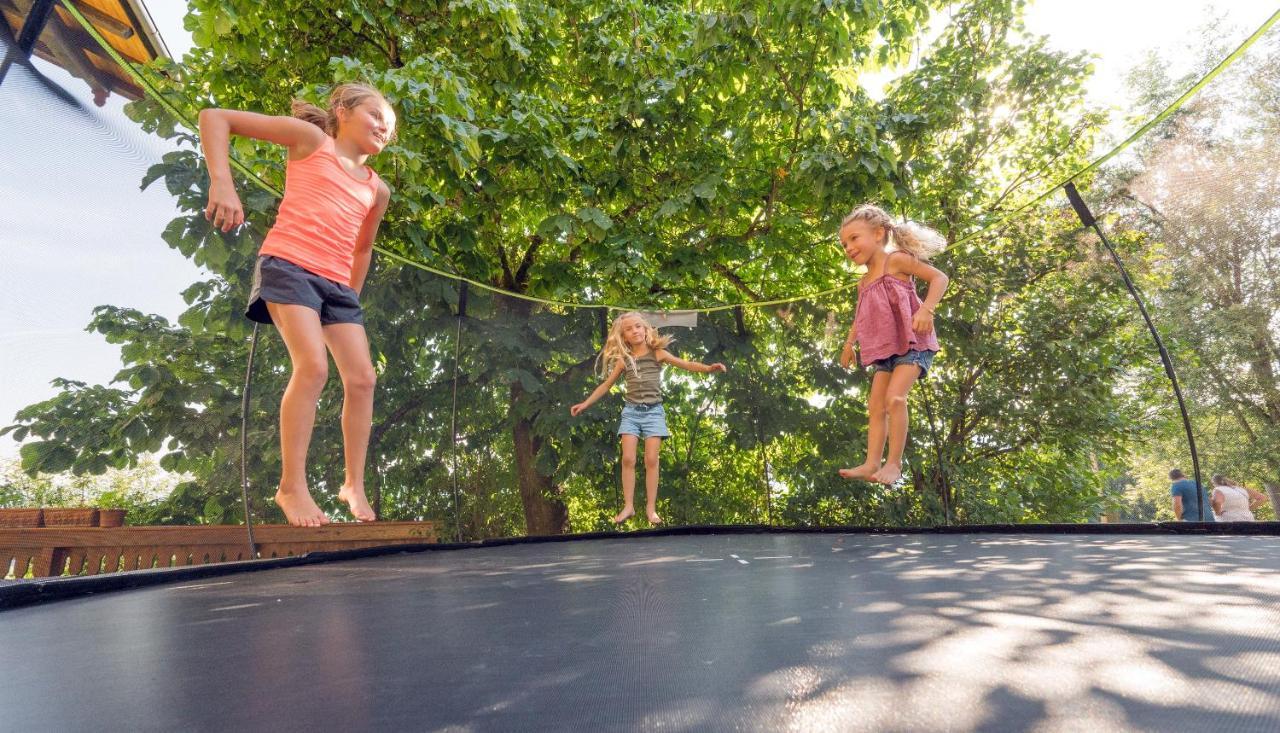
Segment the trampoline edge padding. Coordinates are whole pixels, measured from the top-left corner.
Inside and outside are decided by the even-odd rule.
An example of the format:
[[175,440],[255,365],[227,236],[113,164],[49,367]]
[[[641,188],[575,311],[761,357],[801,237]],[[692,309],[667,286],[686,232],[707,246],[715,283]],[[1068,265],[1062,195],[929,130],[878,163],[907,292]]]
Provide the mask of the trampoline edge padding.
[[783,527],[760,525],[703,525],[661,528],[628,532],[601,532],[489,539],[463,543],[403,544],[348,550],[318,551],[299,556],[242,561],[175,568],[166,568],[118,572],[92,576],[47,578],[0,582],[0,611],[80,597],[235,574],[396,554],[435,551],[449,551],[526,544],[709,534],[985,534],[1169,535],[1173,534],[1192,535],[1280,536],[1280,522],[1224,523],[1171,522],[1146,524],[997,524],[914,527],[855,526]]

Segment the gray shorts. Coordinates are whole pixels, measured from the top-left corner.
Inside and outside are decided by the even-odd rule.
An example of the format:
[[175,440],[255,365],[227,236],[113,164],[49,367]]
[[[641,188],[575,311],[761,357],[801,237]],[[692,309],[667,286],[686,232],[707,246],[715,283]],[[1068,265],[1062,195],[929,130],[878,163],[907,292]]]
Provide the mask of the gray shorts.
[[350,287],[315,274],[287,260],[268,255],[258,257],[255,268],[253,285],[245,315],[253,321],[266,324],[273,323],[266,303],[301,305],[311,308],[319,314],[322,325],[348,323],[364,325],[364,318],[357,293]]

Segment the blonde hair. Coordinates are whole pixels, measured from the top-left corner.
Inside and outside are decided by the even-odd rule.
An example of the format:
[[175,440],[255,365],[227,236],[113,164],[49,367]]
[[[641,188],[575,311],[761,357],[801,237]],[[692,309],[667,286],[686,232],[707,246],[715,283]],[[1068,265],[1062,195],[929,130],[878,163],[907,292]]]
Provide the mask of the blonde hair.
[[947,244],[945,238],[937,231],[924,225],[910,221],[895,223],[891,216],[883,209],[873,204],[864,204],[857,207],[846,216],[841,223],[840,230],[853,221],[864,221],[873,226],[879,226],[885,229],[887,239],[886,246],[892,250],[903,251],[921,260],[927,260],[933,255],[943,250]]
[[614,320],[597,361],[597,369],[601,375],[606,375],[616,364],[621,362],[634,371],[636,370],[635,358],[622,335],[623,325],[630,318],[640,319],[645,326],[646,344],[652,352],[662,349],[672,342],[672,337],[660,334],[656,328],[649,324],[642,314],[637,312],[628,312],[619,316]]
[[372,98],[387,104],[385,97],[375,88],[365,83],[344,83],[334,88],[329,97],[327,110],[299,99],[292,100],[291,105],[292,115],[319,127],[332,137],[336,136],[338,124],[337,110],[341,109],[352,110]]

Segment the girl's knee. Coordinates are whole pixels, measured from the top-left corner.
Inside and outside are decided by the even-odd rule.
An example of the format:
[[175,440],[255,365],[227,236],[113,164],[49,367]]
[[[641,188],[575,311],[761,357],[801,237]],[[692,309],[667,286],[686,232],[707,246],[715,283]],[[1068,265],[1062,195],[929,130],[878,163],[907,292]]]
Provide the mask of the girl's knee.
[[376,374],[371,366],[367,370],[363,369],[359,370],[353,374],[343,375],[343,381],[344,391],[349,394],[362,395],[372,394],[376,386],[377,379]]
[[888,397],[888,409],[895,412],[905,409],[907,405],[907,396],[904,394],[895,394]]
[[635,470],[637,460],[634,453],[629,454],[624,452],[621,458],[622,468],[630,470]]
[[322,358],[310,358],[293,361],[292,381],[302,388],[317,392],[322,390],[328,378],[328,363],[326,359]]
[[658,468],[660,464],[660,456],[656,453],[650,454],[646,453],[644,464],[647,470],[654,470]]

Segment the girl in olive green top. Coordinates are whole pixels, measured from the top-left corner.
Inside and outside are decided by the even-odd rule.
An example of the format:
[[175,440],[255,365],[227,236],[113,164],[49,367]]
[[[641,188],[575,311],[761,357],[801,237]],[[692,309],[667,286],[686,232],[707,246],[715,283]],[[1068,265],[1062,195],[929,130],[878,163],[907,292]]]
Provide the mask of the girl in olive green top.
[[669,364],[688,371],[706,373],[728,371],[723,363],[704,364],[682,359],[665,350],[671,339],[661,335],[638,313],[625,313],[615,320],[597,363],[604,380],[586,399],[570,408],[571,415],[576,416],[600,399],[625,371],[627,375],[623,410],[618,432],[621,441],[624,508],[611,520],[617,525],[634,515],[635,466],[638,442],[643,438],[645,443],[646,492],[646,510],[648,521],[655,526],[663,521],[656,511],[660,450],[662,439],[669,436],[662,401],[660,377],[662,364]]

